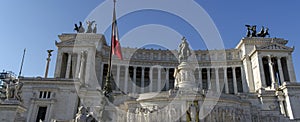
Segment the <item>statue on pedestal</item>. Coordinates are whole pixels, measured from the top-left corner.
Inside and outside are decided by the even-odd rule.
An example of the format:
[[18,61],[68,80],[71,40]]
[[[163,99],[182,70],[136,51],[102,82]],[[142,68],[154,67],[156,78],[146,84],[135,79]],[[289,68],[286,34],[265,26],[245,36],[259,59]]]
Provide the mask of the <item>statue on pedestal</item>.
[[179,56],[179,62],[181,63],[182,62],[186,62],[187,61],[189,56],[191,55],[191,51],[189,47],[189,44],[187,42],[185,37],[183,37],[182,40],[182,42],[179,46],[178,54]]
[[191,90],[195,90],[195,86],[197,86],[195,82],[194,71],[193,72],[194,67],[192,66],[191,65],[188,61],[189,55],[190,57],[192,53],[189,47],[188,41],[187,43],[185,36],[184,38],[183,36],[181,44],[179,45],[178,56],[180,65],[175,68],[175,71],[173,75],[175,78],[175,84],[174,84],[175,89],[179,89],[182,88],[189,91]]

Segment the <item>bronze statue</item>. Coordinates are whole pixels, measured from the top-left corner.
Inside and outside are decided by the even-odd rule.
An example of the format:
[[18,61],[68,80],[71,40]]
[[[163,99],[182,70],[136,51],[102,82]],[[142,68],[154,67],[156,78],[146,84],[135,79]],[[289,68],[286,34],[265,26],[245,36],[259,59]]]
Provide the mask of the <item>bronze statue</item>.
[[263,37],[263,38],[267,36],[267,34],[270,38],[270,35],[268,31],[269,29],[264,27],[263,25],[259,33],[256,33],[256,25],[250,26],[252,25],[245,25],[247,28],[247,33],[246,37]]
[[245,25],[247,28],[247,33],[246,37],[251,37],[251,26],[249,25]]
[[93,29],[93,33],[97,33],[97,25],[96,23]]
[[253,25],[251,29],[252,31],[252,35],[250,36],[255,37],[257,37],[256,32],[256,25],[254,25],[254,27]]
[[88,27],[86,33],[92,33],[93,32],[92,25],[96,22],[94,21],[88,21],[86,22]]
[[269,38],[270,36],[269,31],[268,33],[269,28],[266,28],[264,34],[263,33],[262,37],[266,37],[268,35]]
[[261,31],[256,35],[259,37],[263,37],[263,36],[265,32],[264,33],[264,29],[265,31],[264,26],[262,26]]
[[85,29],[84,30],[81,20],[79,23],[79,27],[76,23],[75,26],[74,30],[78,33],[84,33]]

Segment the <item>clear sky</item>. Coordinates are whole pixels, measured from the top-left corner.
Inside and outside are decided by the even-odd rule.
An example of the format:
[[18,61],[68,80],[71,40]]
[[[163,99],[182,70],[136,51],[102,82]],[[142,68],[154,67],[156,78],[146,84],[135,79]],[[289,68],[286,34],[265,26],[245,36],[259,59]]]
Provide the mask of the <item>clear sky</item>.
[[[50,0],[46,1],[36,0],[7,0],[0,3],[0,32],[1,52],[0,69],[12,71],[18,74],[22,57],[23,49],[27,49],[22,75],[30,77],[43,76],[44,74],[47,55],[46,49],[55,49],[50,66],[50,71],[49,76],[53,76],[56,62],[56,51],[55,40],[59,40],[57,35],[64,33],[73,33],[74,23],[88,19],[95,19],[88,15],[98,13],[104,13],[112,15],[112,8],[108,10],[104,9],[100,12],[92,12],[96,7],[106,2],[103,0],[90,0],[86,1],[78,0]],[[293,54],[293,59],[298,82],[300,77],[299,60],[300,62],[300,35],[299,31],[300,25],[300,6],[300,1],[289,1],[253,0],[248,2],[239,0],[222,1],[210,0],[196,0],[197,4],[205,10],[211,18],[218,30],[226,48],[234,48],[240,40],[245,36],[246,32],[245,24],[257,25],[257,31],[259,31],[261,26],[267,26],[270,30],[271,37],[283,38],[289,40],[288,46],[295,46],[295,50]],[[124,44],[121,39],[121,46],[129,46],[129,40],[135,39],[134,41],[146,42],[151,39],[170,43],[166,40],[180,40],[180,36],[183,35],[187,37],[194,49],[206,49],[204,42],[195,40],[202,40],[202,38],[191,25],[182,18],[174,14],[165,12],[164,11],[144,9],[139,11],[129,13],[123,16],[118,19],[119,26],[120,37],[128,42],[128,44]],[[172,2],[168,5],[174,7],[179,11],[185,11],[192,16],[199,16],[199,11],[192,11],[186,8],[185,4],[178,4]],[[124,11],[127,11],[121,7],[133,4],[129,1],[127,2],[119,2],[117,12],[118,16]],[[112,19],[111,16],[108,19],[106,16],[99,14],[96,22],[100,25]],[[104,30],[99,33],[104,33],[108,41],[110,35],[110,29],[99,25],[98,30]],[[154,36],[159,34],[160,30],[175,36]],[[157,28],[158,31],[146,31]],[[159,1],[153,4],[160,4]]]

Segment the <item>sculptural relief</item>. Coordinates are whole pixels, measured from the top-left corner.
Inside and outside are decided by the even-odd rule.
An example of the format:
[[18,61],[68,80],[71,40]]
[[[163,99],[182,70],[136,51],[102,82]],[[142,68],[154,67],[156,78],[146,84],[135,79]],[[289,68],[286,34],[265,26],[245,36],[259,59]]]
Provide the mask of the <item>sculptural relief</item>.
[[18,80],[20,79],[13,79],[15,80],[4,81],[4,85],[2,85],[1,89],[0,87],[1,95],[2,99],[13,100],[17,100],[21,102],[22,102],[21,94],[22,92],[21,90],[23,86],[23,83]]
[[77,113],[75,118],[75,122],[96,122],[96,121],[91,114],[88,114],[88,110],[86,108],[82,106],[81,105],[78,109],[78,113]]

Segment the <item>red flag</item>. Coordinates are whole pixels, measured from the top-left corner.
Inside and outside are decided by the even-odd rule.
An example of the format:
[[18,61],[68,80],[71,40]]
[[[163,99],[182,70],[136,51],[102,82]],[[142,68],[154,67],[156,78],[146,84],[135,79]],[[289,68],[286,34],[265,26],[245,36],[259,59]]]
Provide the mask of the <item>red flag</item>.
[[112,54],[117,56],[121,61],[122,59],[122,57],[121,46],[119,42],[118,31],[116,17],[115,6],[114,9],[113,17],[112,30],[112,35],[111,42]]

